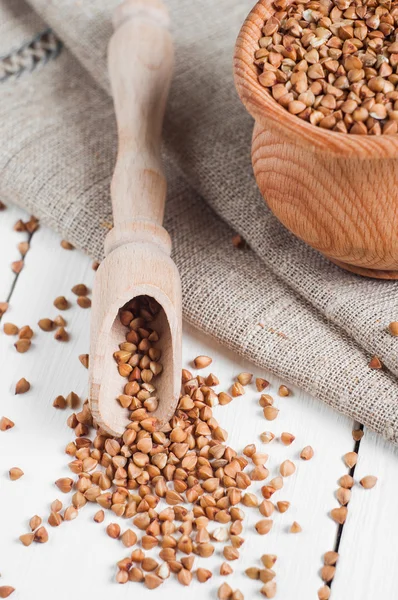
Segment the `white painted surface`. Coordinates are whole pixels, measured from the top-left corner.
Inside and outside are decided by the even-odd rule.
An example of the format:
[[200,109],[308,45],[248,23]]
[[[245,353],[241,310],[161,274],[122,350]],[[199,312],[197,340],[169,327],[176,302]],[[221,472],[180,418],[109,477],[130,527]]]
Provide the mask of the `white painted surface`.
[[[260,583],[249,580],[243,573],[248,566],[259,565],[258,558],[265,552],[277,554],[278,600],[308,600],[315,598],[322,583],[319,576],[323,553],[334,548],[337,528],[329,516],[330,509],[337,505],[334,495],[339,477],[347,471],[341,455],[353,449],[352,422],[296,389],[291,397],[279,398],[276,392],[281,382],[240,359],[209,338],[185,326],[183,345],[184,367],[191,368],[190,362],[198,353],[213,356],[211,369],[222,382],[218,389],[227,391],[235,376],[244,369],[271,380],[270,394],[274,395],[280,412],[277,421],[266,422],[257,401],[260,395],[253,385],[247,387],[247,393],[226,406],[215,407],[215,416],[229,433],[228,443],[238,451],[251,441],[270,455],[268,466],[274,477],[281,461],[290,457],[299,468],[273,498],[291,501],[291,508],[282,515],[276,512],[272,531],[266,536],[259,536],[253,529],[255,522],[262,517],[256,509],[247,509],[241,560],[231,563],[235,573],[226,578],[215,576],[206,585],[194,581],[188,591],[173,578],[152,593],[139,584],[118,585],[114,581],[115,563],[129,553],[120,543],[105,535],[105,525],[117,520],[124,529],[132,523],[107,514],[104,524],[95,524],[91,518],[98,506],[91,505],[84,508],[76,521],[64,523],[57,530],[47,526],[50,537],[48,544],[23,547],[17,537],[27,531],[29,518],[36,513],[47,519],[50,502],[58,497],[67,505],[69,496],[61,494],[53,483],[59,477],[69,475],[64,447],[73,438],[65,423],[68,412],[51,407],[55,396],[74,391],[84,398],[87,391],[87,373],[78,360],[78,354],[88,352],[90,311],[79,308],[70,289],[74,284],[83,282],[91,288],[94,275],[90,260],[77,251],[64,251],[57,235],[41,227],[33,236],[25,267],[18,278],[10,300],[10,309],[2,319],[21,326],[29,323],[35,332],[31,349],[25,354],[18,354],[13,347],[14,339],[0,333],[0,413],[16,421],[15,429],[0,433],[0,584],[16,587],[15,600],[46,600],[57,596],[58,600],[125,598],[135,594],[137,598],[175,598],[178,593],[198,600],[216,597],[216,590],[224,580],[244,593],[246,600],[259,595]],[[361,445],[358,472],[380,474],[379,486],[371,491],[355,490],[341,545],[342,554],[333,590],[335,600],[385,600],[394,597],[394,565],[398,557],[397,537],[398,524],[390,524],[395,518],[394,474],[398,469],[392,448],[367,435]],[[25,236],[12,231],[12,225],[23,212],[14,207],[0,213],[0,300],[6,299],[15,279],[8,265],[19,256],[14,246]],[[55,341],[52,333],[44,333],[36,326],[39,318],[56,316],[59,312],[52,304],[57,295],[65,295],[73,306],[63,313],[71,339],[66,344]],[[259,434],[267,429],[277,434],[287,430],[297,436],[295,442],[288,449],[275,439],[268,447],[260,443]],[[219,550],[212,558],[195,563],[217,572],[223,559]],[[27,394],[14,396],[15,382],[25,376],[33,386]],[[307,444],[314,446],[315,457],[306,464],[298,458],[300,450]],[[26,474],[19,481],[10,482],[7,469],[20,466]],[[287,532],[293,520],[297,520],[304,530],[296,536]],[[375,550],[384,547],[377,557]],[[261,488],[261,481],[252,488]]]

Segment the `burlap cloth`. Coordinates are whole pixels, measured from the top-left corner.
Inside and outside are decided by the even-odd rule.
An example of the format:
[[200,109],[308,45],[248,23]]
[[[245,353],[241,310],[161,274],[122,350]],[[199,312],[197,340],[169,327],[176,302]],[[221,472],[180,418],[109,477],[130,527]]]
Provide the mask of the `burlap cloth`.
[[[236,35],[254,0],[169,0],[176,47],[176,69],[165,123],[165,159],[169,188],[165,225],[173,238],[173,255],[182,276],[184,318],[260,366],[265,367],[397,443],[398,439],[398,342],[385,331],[390,320],[398,320],[397,283],[363,279],[338,269],[294,237],[270,214],[256,187],[250,164],[251,120],[237,98],[232,79],[232,53]],[[91,256],[100,259],[111,216],[109,185],[115,158],[115,124],[106,71],[106,47],[112,31],[110,14],[119,0],[0,0],[0,169],[0,198],[22,205]],[[238,231],[251,246],[241,251],[232,246],[231,237]],[[372,354],[380,357],[386,367],[382,372],[371,370],[367,365]],[[53,33],[42,35],[50,27]]]

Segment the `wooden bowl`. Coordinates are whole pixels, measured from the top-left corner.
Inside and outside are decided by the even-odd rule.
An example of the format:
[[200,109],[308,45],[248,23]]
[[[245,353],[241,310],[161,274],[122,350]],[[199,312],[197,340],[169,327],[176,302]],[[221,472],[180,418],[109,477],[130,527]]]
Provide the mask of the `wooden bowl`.
[[257,183],[270,209],[289,230],[338,265],[357,274],[384,279],[398,279],[398,136],[362,136],[331,132],[312,125],[291,114],[276,102],[258,80],[259,69],[254,64],[254,56],[264,23],[275,11],[270,0],[259,0],[244,23],[236,43],[234,59],[234,74],[237,91],[245,107],[255,120],[252,144],[252,162]]

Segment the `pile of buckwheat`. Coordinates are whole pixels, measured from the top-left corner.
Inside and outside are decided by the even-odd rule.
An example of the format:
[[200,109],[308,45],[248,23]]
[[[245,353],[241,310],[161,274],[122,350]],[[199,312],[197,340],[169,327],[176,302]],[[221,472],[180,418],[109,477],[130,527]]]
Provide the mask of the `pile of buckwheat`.
[[126,341],[119,344],[119,350],[114,353],[114,358],[118,366],[119,374],[129,380],[124,387],[124,393],[118,396],[118,400],[123,408],[127,408],[133,412],[140,409],[149,412],[155,412],[158,406],[158,398],[156,394],[156,389],[152,382],[158,376],[162,373],[163,367],[159,360],[161,356],[161,350],[156,344],[159,340],[159,334],[150,326],[159,313],[161,307],[154,299],[146,296],[140,296],[127,303],[120,312],[119,317],[122,324],[127,328]]
[[[212,363],[211,357],[202,355],[192,360],[196,373],[183,368],[181,394],[176,412],[167,425],[160,428],[154,413],[160,401],[154,383],[162,375],[160,334],[156,329],[156,318],[162,308],[151,298],[143,296],[131,301],[120,310],[119,317],[127,332],[114,356],[121,378],[121,394],[116,401],[129,411],[130,422],[121,438],[112,438],[96,427],[87,399],[83,403],[75,392],[54,398],[53,405],[56,410],[68,410],[67,423],[73,432],[73,439],[65,448],[72,476],[59,478],[54,484],[67,500],[53,499],[47,519],[35,514],[28,520],[28,530],[18,537],[24,546],[47,543],[50,536],[46,523],[53,529],[77,518],[85,505],[90,503],[98,505],[93,519],[124,549],[124,556],[117,562],[115,580],[120,584],[137,582],[155,590],[170,577],[175,577],[182,586],[189,586],[193,579],[205,583],[217,573],[203,565],[203,560],[221,551],[223,559],[217,575],[230,578],[217,588],[218,600],[244,600],[243,593],[229,584],[245,544],[244,520],[248,510],[258,513],[254,529],[248,535],[268,535],[272,530],[275,515],[286,513],[289,534],[300,534],[302,527],[289,517],[290,503],[284,495],[285,478],[295,476],[297,462],[285,458],[272,474],[267,466],[272,443],[294,448],[295,436],[286,430],[277,435],[268,429],[239,452],[228,445],[228,434],[214,417],[213,407],[227,405],[246,393],[249,386],[255,386],[265,421],[270,424],[277,419],[280,411],[275,397],[268,393],[269,382],[248,372],[239,373],[228,392],[213,389],[221,383],[213,372],[204,372]],[[349,451],[342,457],[348,470],[339,480],[336,496],[339,506],[330,511],[331,518],[342,527],[347,517],[358,456],[357,451]],[[258,564],[245,569],[248,578],[258,580],[260,593],[267,599],[277,595],[276,571],[277,555],[268,552],[259,557]],[[318,591],[318,600],[328,600],[339,556],[336,548],[325,553],[320,576],[323,584]],[[28,324],[21,327],[6,321],[3,326],[4,335],[19,337],[12,350],[23,354],[28,351],[36,333]],[[56,342],[68,342],[67,321],[59,315],[51,319],[47,317],[39,320],[37,328],[46,335],[53,331]],[[81,282],[71,289],[80,308],[90,308],[89,289]],[[15,395],[31,393],[31,383],[23,377],[15,383]],[[4,415],[0,420],[0,433],[11,436],[15,423]],[[62,295],[53,300],[56,310],[67,311],[73,303]],[[308,445],[296,452],[301,462],[313,459],[314,449]],[[358,482],[363,489],[371,489],[378,483],[375,476],[367,475]],[[25,476],[19,466],[10,466],[9,479],[14,482]],[[32,217],[27,223],[17,222],[15,229],[26,232],[30,223],[37,229],[38,221]],[[16,590],[12,585],[0,585],[0,598],[7,598]],[[287,386],[281,385],[278,390],[278,398],[290,397],[291,393]],[[389,323],[388,330],[392,336],[398,336],[398,321]],[[362,429],[354,429],[353,434],[357,450],[363,433]],[[89,354],[82,354],[77,358],[86,369],[89,364]],[[0,318],[8,311],[8,303],[0,301]],[[114,522],[116,517],[125,519],[125,528]],[[72,244],[62,240],[64,250],[73,250]]]
[[280,0],[274,0],[273,5],[276,12],[264,25],[259,43],[260,48],[255,52],[255,64],[260,68],[259,83],[268,89],[274,99],[292,114],[319,127],[336,132],[364,135],[398,134],[398,3],[390,0],[314,0],[307,2]]

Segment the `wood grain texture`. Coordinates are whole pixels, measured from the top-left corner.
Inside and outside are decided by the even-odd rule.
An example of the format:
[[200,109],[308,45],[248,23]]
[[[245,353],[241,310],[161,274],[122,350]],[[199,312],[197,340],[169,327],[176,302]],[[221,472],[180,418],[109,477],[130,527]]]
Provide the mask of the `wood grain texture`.
[[128,0],[119,7],[119,13],[124,8],[124,19],[120,22],[120,17],[116,19],[118,26],[110,41],[108,51],[108,66],[112,92],[117,120],[118,138],[118,154],[111,186],[114,226],[129,224],[132,221],[147,219],[162,225],[167,185],[163,170],[160,152],[163,117],[171,79],[174,59],[173,45],[170,33],[165,25],[166,12],[159,2],[144,2],[140,0]]
[[253,59],[264,22],[274,11],[270,0],[260,0],[249,15],[242,28],[236,43],[234,62],[235,83],[242,102],[256,121],[253,137],[252,156],[254,173],[261,192],[270,208],[286,227],[307,243],[344,268],[363,275],[391,279],[398,278],[398,235],[393,223],[397,223],[398,207],[396,188],[398,180],[398,136],[361,136],[330,132],[314,126],[296,117],[280,106],[258,82],[258,71]]
[[[213,579],[205,586],[194,580],[187,591],[172,576],[159,590],[151,591],[138,584],[117,585],[115,581],[116,562],[128,554],[122,544],[106,536],[105,529],[110,522],[118,522],[123,530],[131,527],[138,533],[132,522],[108,512],[104,524],[95,524],[92,519],[98,507],[90,502],[80,511],[76,521],[63,523],[58,529],[48,528],[50,538],[47,544],[25,548],[16,539],[27,530],[29,518],[36,513],[47,519],[50,502],[59,497],[66,507],[71,503],[71,494],[61,494],[54,484],[56,478],[70,476],[64,449],[74,434],[65,424],[70,411],[55,410],[52,405],[55,396],[75,391],[84,400],[88,389],[87,371],[79,362],[78,355],[89,350],[89,311],[79,308],[70,289],[77,283],[84,283],[91,289],[94,275],[89,258],[77,251],[65,251],[60,246],[60,237],[41,227],[34,235],[32,246],[11,298],[9,318],[19,325],[30,324],[35,332],[32,347],[25,355],[16,354],[12,345],[13,340],[0,332],[0,387],[1,411],[16,422],[15,428],[5,433],[0,432],[0,548],[2,585],[15,585],[19,600],[52,600],[57,589],[57,600],[70,600],[71,585],[59,585],[72,577],[77,599],[94,597],[98,600],[137,598],[141,600],[171,600],[182,593],[193,600],[214,600],[218,587],[226,580],[235,588],[240,588],[247,599],[260,598],[258,581],[253,581],[244,576],[244,569],[258,563],[259,556],[268,551],[278,554],[277,575],[278,599],[314,599],[321,582],[319,575],[322,554],[333,547],[337,529],[327,513],[335,504],[336,479],[346,471],[340,456],[352,448],[351,422],[324,404],[297,389],[287,398],[278,398],[279,379],[247,362],[206,336],[188,326],[184,328],[183,345],[184,367],[203,375],[213,371],[221,380],[215,391],[228,390],[237,374],[244,369],[270,381],[269,391],[280,411],[278,419],[271,423],[264,420],[258,402],[259,394],[253,385],[247,386],[245,395],[235,399],[227,406],[215,406],[214,416],[229,433],[227,444],[240,452],[247,443],[255,442],[260,452],[270,453],[269,466],[273,478],[281,461],[289,458],[297,464],[297,473],[287,480],[277,499],[291,501],[291,506],[285,514],[275,513],[273,530],[265,537],[255,534],[254,524],[259,518],[259,511],[244,507],[245,515],[243,536],[246,541],[240,550],[241,558],[233,564],[234,574],[226,579],[218,574],[223,559],[219,544],[211,559],[195,558],[194,570],[200,566],[214,571]],[[71,301],[71,308],[64,312],[71,339],[66,344],[55,341],[52,333],[41,332],[35,323],[42,317],[54,318],[58,313],[52,303],[54,298],[62,293]],[[284,430],[296,434],[295,442],[287,448],[275,439],[269,447],[260,443],[259,434],[268,428],[278,435]],[[15,256],[15,246],[6,243],[0,216],[0,280]],[[199,371],[193,370],[192,359],[201,354],[212,356],[213,362],[209,368]],[[22,396],[14,396],[14,383],[23,375],[31,382],[31,390]],[[314,447],[315,457],[306,464],[298,459],[299,450],[308,443]],[[13,466],[20,466],[26,474],[19,480],[11,483],[6,472]],[[303,533],[295,536],[286,532],[294,518],[303,526]],[[145,553],[157,559],[159,548]],[[378,581],[381,574],[372,571],[371,577]],[[260,481],[253,486],[259,496]]]
[[112,355],[124,337],[124,329],[118,321],[118,311],[126,302],[139,295],[148,295],[156,299],[163,309],[155,325],[161,335],[163,372],[158,384],[159,408],[154,414],[161,423],[167,422],[175,410],[180,390],[181,355],[181,290],[179,274],[170,256],[171,240],[162,226],[167,185],[163,170],[160,153],[162,124],[173,67],[173,46],[171,36],[167,28],[168,15],[160,0],[127,0],[115,11],[114,22],[116,30],[110,41],[108,54],[109,70],[118,128],[118,153],[111,188],[114,228],[108,235],[105,244],[106,257],[98,270],[94,288],[91,332],[90,399],[93,415],[100,426],[111,435],[121,435],[129,422],[127,409],[123,409],[115,400],[123,391],[123,382],[118,373]]

